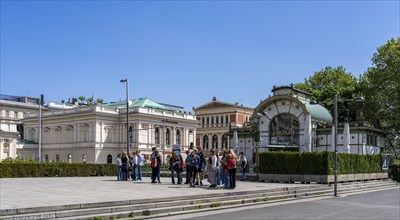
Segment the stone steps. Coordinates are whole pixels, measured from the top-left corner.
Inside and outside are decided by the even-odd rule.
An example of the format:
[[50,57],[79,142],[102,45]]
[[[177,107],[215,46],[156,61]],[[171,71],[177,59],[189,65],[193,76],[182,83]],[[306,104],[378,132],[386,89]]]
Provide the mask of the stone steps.
[[[129,218],[133,216],[137,219],[144,219],[162,217],[189,213],[194,212],[248,206],[265,203],[277,202],[323,196],[333,196],[333,186],[322,185],[304,185],[297,187],[251,191],[233,191],[225,190],[222,194],[218,189],[212,194],[205,194],[197,195],[195,199],[191,196],[184,196],[156,199],[150,199],[126,201],[119,201],[100,203],[82,204],[65,206],[24,209],[15,210],[15,214],[5,212],[0,215],[0,219],[53,219],[57,218],[68,219],[88,219],[96,217],[101,217],[104,219]],[[338,184],[338,194],[353,193],[378,189],[397,187],[396,183],[388,181],[371,181],[371,182]]]

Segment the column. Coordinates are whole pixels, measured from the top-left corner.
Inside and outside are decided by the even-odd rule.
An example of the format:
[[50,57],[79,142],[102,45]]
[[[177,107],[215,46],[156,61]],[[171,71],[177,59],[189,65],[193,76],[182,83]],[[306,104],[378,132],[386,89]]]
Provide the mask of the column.
[[221,150],[222,148],[222,135],[224,134],[218,134],[218,150]]
[[215,134],[211,134],[209,135],[208,136],[208,149],[211,150],[212,148],[212,136]]

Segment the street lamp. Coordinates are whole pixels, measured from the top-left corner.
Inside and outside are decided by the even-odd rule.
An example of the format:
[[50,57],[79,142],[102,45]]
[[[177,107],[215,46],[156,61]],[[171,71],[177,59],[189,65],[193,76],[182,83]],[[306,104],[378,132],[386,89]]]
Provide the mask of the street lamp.
[[[364,97],[358,97],[351,99],[344,99],[338,100],[338,95],[336,92],[334,100],[334,138],[335,142],[334,147],[334,190],[334,196],[338,196],[337,193],[337,182],[338,162],[338,151],[337,147],[338,137],[338,130],[337,132],[338,124],[338,102],[348,102],[359,101],[363,101],[365,100]],[[311,101],[310,104],[317,104],[317,102],[313,101]],[[325,103],[330,101],[326,101],[325,102],[321,102],[321,103]]]
[[129,89],[128,82],[128,78],[124,79],[119,81],[122,83],[126,82],[126,134],[127,150],[127,154],[129,154],[129,147],[130,149],[129,144],[129,104],[128,87]]

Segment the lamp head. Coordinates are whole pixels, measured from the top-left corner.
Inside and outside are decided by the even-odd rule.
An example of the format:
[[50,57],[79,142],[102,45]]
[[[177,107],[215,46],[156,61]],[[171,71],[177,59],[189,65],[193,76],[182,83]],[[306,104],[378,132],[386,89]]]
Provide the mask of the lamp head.
[[126,80],[128,79],[124,79],[119,81],[122,83],[128,81]]
[[357,97],[352,100],[354,101],[365,101],[365,98],[361,96],[359,97]]

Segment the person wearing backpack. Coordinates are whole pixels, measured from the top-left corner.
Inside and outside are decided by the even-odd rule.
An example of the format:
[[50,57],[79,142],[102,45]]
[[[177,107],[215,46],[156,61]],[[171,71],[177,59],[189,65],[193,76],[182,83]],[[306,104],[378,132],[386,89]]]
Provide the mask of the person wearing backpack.
[[157,152],[156,147],[153,147],[152,150],[153,151],[151,155],[150,156],[152,172],[151,181],[152,179],[151,183],[156,183],[156,178],[158,181],[158,183],[162,183],[160,181],[160,166],[161,160],[158,151]]
[[203,185],[202,182],[202,181],[204,177],[203,171],[204,171],[206,164],[205,156],[203,151],[202,151],[200,146],[198,146],[196,150],[197,150],[197,154],[199,157],[199,165],[197,170],[196,181],[195,185]]
[[191,153],[189,157],[190,162],[190,187],[195,187],[195,182],[197,174],[200,164],[200,158],[198,154],[198,150],[196,149],[194,149],[192,153]]
[[230,189],[235,189],[236,185],[236,167],[237,157],[232,149],[229,150],[228,159],[228,170],[230,181]]

